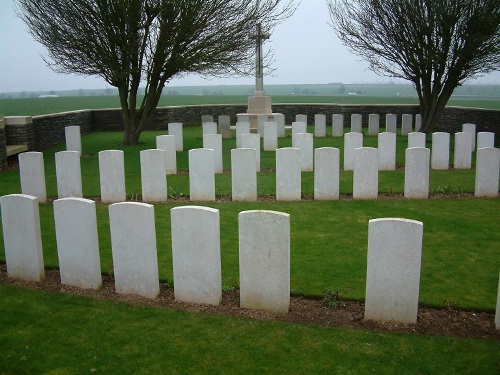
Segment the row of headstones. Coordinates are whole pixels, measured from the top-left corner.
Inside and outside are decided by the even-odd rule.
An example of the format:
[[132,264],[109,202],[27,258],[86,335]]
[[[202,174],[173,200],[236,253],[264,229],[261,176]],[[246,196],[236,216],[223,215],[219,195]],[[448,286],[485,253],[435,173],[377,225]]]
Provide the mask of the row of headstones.
[[[369,220],[365,313],[365,318],[375,320],[392,320],[405,323],[415,323],[417,319],[422,247],[423,223],[407,219],[385,218]],[[240,212],[238,216],[239,246],[240,306],[244,308],[286,313],[290,305],[290,215],[282,212],[256,210]],[[171,208],[172,261],[175,299],[184,302],[219,305],[222,299],[219,210],[195,205]],[[122,294],[134,294],[155,299],[159,294],[159,284],[154,205],[134,202],[122,202],[109,205],[109,212],[113,268],[116,292]],[[65,198],[54,201],[54,217],[61,284],[96,289],[102,285],[95,205],[95,201],[79,198]],[[15,193],[0,198],[7,270],[10,277],[41,282],[45,275],[37,198]]]

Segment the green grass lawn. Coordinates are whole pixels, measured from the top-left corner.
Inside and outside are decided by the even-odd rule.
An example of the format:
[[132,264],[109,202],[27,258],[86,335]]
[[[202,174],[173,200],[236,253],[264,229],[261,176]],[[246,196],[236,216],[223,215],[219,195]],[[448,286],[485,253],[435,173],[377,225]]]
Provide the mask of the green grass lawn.
[[[0,354],[0,374],[45,373],[62,374],[85,373],[280,373],[422,373],[462,373],[480,374],[498,373],[499,365],[499,341],[450,338],[401,333],[386,333],[261,321],[131,305],[21,289],[0,285],[0,347],[5,348]],[[281,202],[211,202],[206,205],[220,210],[222,274],[224,287],[237,287],[239,279],[237,214],[243,210],[268,209],[289,213],[291,217],[291,293],[319,297],[326,287],[347,291],[347,299],[363,300],[365,291],[368,220],[381,217],[400,217],[422,221],[424,225],[420,304],[493,312],[495,308],[500,264],[498,255],[500,199],[457,199],[397,200],[357,200]],[[120,147],[121,133],[95,133],[82,137],[84,155],[81,159],[84,196],[99,197],[98,151],[106,149],[124,149],[127,195],[133,201],[140,193],[139,150],[155,147],[155,137],[161,132],[144,132],[139,146]],[[155,205],[159,270],[161,280],[172,282],[172,269],[170,227],[170,208],[189,203],[172,201]],[[431,171],[431,191],[473,192],[475,171]],[[52,204],[41,204],[40,209],[45,267],[58,266]],[[109,272],[112,262],[107,204],[96,204],[102,273]],[[258,179],[258,195],[275,195],[274,152],[261,152],[262,171]],[[225,173],[216,177],[216,195],[230,195],[230,149],[236,147],[233,139],[223,142]],[[201,127],[185,128],[185,151],[178,154],[178,170],[187,170],[187,149],[202,147]],[[379,192],[403,192],[404,169],[380,173]],[[63,144],[44,150],[48,196],[56,197],[54,153],[64,149]],[[21,192],[18,171],[0,172],[0,195]],[[186,173],[167,177],[167,184],[178,193],[189,195],[189,182]],[[341,194],[352,194],[352,172],[341,172]],[[315,140],[315,147],[329,146],[343,148],[342,140],[328,137]],[[313,194],[313,173],[302,173],[303,194]],[[404,165],[405,137],[397,137],[397,159],[399,167]],[[365,137],[364,146],[377,146],[377,137]],[[280,139],[280,147],[290,146],[291,138]],[[0,259],[5,260],[2,249]]]

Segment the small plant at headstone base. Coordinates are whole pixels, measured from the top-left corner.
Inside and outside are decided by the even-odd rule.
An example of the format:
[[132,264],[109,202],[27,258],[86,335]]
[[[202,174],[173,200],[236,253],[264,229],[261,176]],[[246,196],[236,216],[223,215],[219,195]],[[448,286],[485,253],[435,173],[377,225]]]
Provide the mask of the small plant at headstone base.
[[346,291],[341,295],[340,296],[339,291],[334,291],[333,287],[329,287],[324,289],[323,294],[323,298],[322,303],[328,308],[346,307],[345,306],[345,302],[342,298],[346,295],[348,291]]
[[168,197],[173,199],[182,197],[185,195],[181,192],[180,188],[175,188],[169,185],[168,188]]
[[454,194],[462,194],[464,189],[459,186],[458,188],[453,188],[455,187],[447,185],[443,187],[439,186],[435,188],[431,189],[431,193],[434,194],[443,194],[447,195]]
[[139,201],[139,196],[140,198],[139,194],[132,193],[129,195],[129,199],[127,200],[131,201],[135,201],[133,202]]

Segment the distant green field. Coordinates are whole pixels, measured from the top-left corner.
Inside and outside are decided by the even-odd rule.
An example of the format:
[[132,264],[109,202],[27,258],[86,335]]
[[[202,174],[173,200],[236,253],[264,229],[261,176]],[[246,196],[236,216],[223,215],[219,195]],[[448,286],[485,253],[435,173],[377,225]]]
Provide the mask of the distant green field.
[[[22,98],[0,99],[0,114],[7,116],[32,116],[85,109],[120,108],[118,96],[110,95],[102,96],[86,96],[38,98]],[[312,96],[286,95],[282,96],[273,96],[273,103],[321,103],[344,104],[418,104],[418,99],[411,97],[368,96],[357,95],[327,96]],[[225,104],[247,104],[248,97],[244,95],[163,95],[159,103],[158,107],[169,106]],[[451,99],[448,105],[479,108],[500,109],[500,98],[494,99],[482,98],[480,99]]]

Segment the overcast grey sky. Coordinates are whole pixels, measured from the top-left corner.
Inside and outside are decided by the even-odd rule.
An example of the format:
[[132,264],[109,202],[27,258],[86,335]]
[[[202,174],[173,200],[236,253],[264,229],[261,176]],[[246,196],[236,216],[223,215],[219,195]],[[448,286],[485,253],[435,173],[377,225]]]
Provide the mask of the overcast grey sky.
[[[354,83],[370,83],[389,82],[390,78],[377,76],[367,69],[368,65],[350,52],[340,42],[328,25],[329,17],[325,0],[303,0],[301,4],[293,16],[277,26],[266,45],[274,50],[274,75],[264,77],[264,84],[294,84],[307,83],[316,84],[333,82]],[[99,78],[57,74],[47,67],[39,55],[45,53],[44,48],[33,40],[27,32],[24,24],[15,14],[13,8],[14,0],[0,0],[0,92],[8,92],[37,90],[96,89],[109,87],[105,81]],[[254,84],[253,77],[217,79],[204,79],[194,75],[171,81],[170,86],[193,85]],[[493,83],[500,84],[500,72],[496,72],[475,81],[479,83]]]

